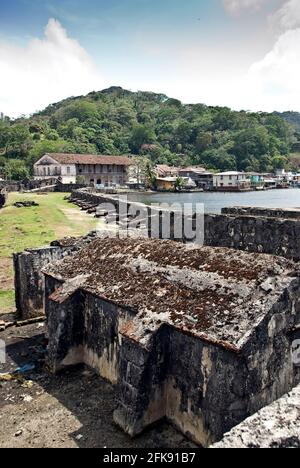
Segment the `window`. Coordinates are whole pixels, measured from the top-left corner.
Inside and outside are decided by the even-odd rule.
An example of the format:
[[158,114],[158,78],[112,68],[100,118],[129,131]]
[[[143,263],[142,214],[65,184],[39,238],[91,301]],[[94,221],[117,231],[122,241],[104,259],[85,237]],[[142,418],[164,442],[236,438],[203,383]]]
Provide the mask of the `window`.
[[67,174],[69,175],[71,172],[71,168],[69,167],[67,167]]
[[224,180],[224,176],[222,174],[221,179],[222,180]]

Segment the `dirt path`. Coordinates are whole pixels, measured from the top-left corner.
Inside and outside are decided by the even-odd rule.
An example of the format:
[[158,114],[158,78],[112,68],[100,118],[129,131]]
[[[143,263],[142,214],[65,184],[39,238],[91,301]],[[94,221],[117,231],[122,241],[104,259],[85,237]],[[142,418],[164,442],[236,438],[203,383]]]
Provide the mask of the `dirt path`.
[[[86,223],[87,218],[93,219],[94,215],[93,214],[89,214],[85,211],[81,211],[76,208],[65,208],[67,209],[62,209],[62,211],[69,220],[80,228],[81,225],[82,227],[82,223]],[[116,231],[118,227],[111,224],[107,224],[104,220],[104,218],[99,218],[95,227],[95,229],[100,230],[109,230],[116,229]]]
[[[66,236],[68,235],[79,236],[82,231],[82,225],[87,224],[87,220],[93,219],[93,215],[88,215],[85,211],[81,211],[77,208],[61,208],[61,210],[68,220],[70,221],[71,225],[68,227],[57,228],[58,235]],[[87,229],[87,233],[88,231],[90,229]]]
[[0,333],[0,339],[5,340],[7,347],[7,364],[0,366],[0,372],[12,372],[19,366],[30,363],[35,364],[35,370],[24,374],[26,380],[25,384],[13,381],[1,382],[0,387],[0,447],[25,448],[33,447],[38,448],[73,448],[77,447],[88,448],[188,448],[195,447],[167,423],[163,423],[146,432],[136,439],[132,439],[120,430],[113,422],[113,412],[116,406],[115,389],[111,384],[103,380],[92,371],[86,368],[76,368],[55,376],[46,372],[44,368],[45,349],[46,343],[44,335],[45,329],[43,324],[35,324],[20,328],[12,328]]

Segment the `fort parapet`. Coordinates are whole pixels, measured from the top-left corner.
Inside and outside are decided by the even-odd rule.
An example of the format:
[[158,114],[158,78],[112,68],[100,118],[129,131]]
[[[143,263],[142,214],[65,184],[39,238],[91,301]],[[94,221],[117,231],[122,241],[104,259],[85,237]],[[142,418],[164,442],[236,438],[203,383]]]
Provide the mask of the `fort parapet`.
[[221,442],[212,446],[211,448],[218,449],[247,448],[300,448],[300,386],[296,386],[291,392],[272,404],[264,408],[227,433]]
[[35,249],[28,249],[22,253],[18,253],[13,255],[15,283],[16,308],[20,318],[24,320],[44,315],[44,278],[42,270],[45,266],[60,260],[71,253],[81,248],[87,242],[88,242],[96,236],[96,232],[92,232],[83,238],[67,238],[52,242],[51,245]]
[[[294,209],[275,209],[244,207],[237,207],[233,208],[224,208],[221,214],[205,214],[204,223],[200,226],[203,231],[202,236],[204,245],[226,247],[252,252],[273,254],[298,261],[300,260],[300,210]],[[72,193],[71,200],[87,210],[89,206],[109,204],[114,206],[118,213],[122,203],[122,211],[129,212],[138,211],[141,204],[129,201],[124,202],[121,197],[112,196],[89,192],[85,190],[79,190]],[[174,235],[174,221],[176,217],[171,218],[170,238],[175,240]],[[147,207],[149,217],[158,212],[159,209]],[[128,205],[124,211],[124,203]],[[181,240],[185,241],[184,235]]]
[[[280,256],[296,261],[300,261],[300,215],[298,210],[278,210],[258,208],[237,207],[223,210],[222,214],[216,215],[205,214],[203,224],[201,224],[203,244],[212,247],[225,247],[249,252],[264,253]],[[15,275],[16,305],[20,316],[25,319],[35,316],[40,315],[43,310],[43,276],[40,270],[46,265],[67,255],[81,245],[82,240],[78,239],[70,242],[68,246],[65,241],[49,247],[28,250],[25,252],[14,255]],[[120,199],[114,196],[91,193],[85,190],[75,190],[72,196],[72,200],[87,210],[91,207],[95,207],[99,205],[114,206],[118,214],[120,207]],[[154,235],[150,228],[153,221],[153,211],[144,205],[132,202],[127,202],[126,213],[146,209],[149,217],[149,236]],[[177,218],[170,215],[170,238],[174,240],[174,224]],[[163,211],[158,208],[155,212],[161,224],[163,218]],[[158,227],[155,231],[157,239],[162,237],[162,229]],[[92,238],[97,233],[91,233]],[[121,209],[124,213],[124,205]],[[184,240],[184,234],[180,240]]]

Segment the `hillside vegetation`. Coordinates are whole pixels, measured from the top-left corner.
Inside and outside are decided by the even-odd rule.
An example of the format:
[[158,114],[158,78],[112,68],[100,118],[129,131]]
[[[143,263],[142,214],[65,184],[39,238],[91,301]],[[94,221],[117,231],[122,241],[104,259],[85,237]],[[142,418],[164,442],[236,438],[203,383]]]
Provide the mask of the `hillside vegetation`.
[[284,112],[280,114],[278,114],[294,127],[297,131],[298,132],[300,132],[300,113],[298,112],[293,112],[289,111],[291,112]]
[[141,92],[135,93],[114,87],[100,92],[93,92],[84,97],[71,98],[49,106],[45,110],[30,117],[13,121],[5,120],[0,122],[0,172],[13,179],[21,179],[29,175],[33,164],[44,152],[70,152],[104,154],[130,154],[148,157],[154,163],[167,163],[173,165],[203,164],[209,169],[220,170],[270,171],[277,168],[291,167],[294,161],[288,158],[297,138],[296,129],[278,114],[239,112],[232,111],[228,108],[216,107],[209,107],[203,104],[184,105],[179,101],[160,94]]

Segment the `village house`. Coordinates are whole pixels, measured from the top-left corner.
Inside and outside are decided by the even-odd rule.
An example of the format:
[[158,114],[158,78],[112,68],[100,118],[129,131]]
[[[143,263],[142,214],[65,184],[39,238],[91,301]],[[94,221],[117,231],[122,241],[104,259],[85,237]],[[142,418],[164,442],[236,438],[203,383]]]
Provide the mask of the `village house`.
[[232,171],[224,172],[214,174],[213,179],[213,186],[215,190],[224,191],[241,191],[250,190],[251,188],[250,180],[248,179],[246,174],[242,172]]
[[210,190],[213,186],[213,174],[210,172],[206,171],[206,169],[202,167],[193,166],[191,167],[183,168],[179,170],[179,176],[183,178],[187,178],[192,180],[195,184],[196,186],[205,190]]
[[49,178],[56,178],[65,184],[75,184],[79,181],[89,185],[95,185],[107,187],[112,186],[122,186],[126,185],[128,178],[127,170],[131,164],[131,160],[127,157],[123,156],[107,156],[74,154],[52,153],[47,153],[38,160],[34,165],[34,176],[35,180],[41,180]]
[[176,183],[177,179],[176,177],[158,177],[156,180],[156,186],[158,191],[174,191],[176,187]]
[[179,168],[175,167],[172,167],[165,164],[160,164],[155,166],[154,171],[157,176],[157,177],[161,178],[172,177],[178,177],[179,173]]
[[264,190],[265,186],[264,185],[265,180],[264,175],[259,173],[254,172],[250,172],[246,174],[250,181],[251,187],[252,189],[257,190]]

